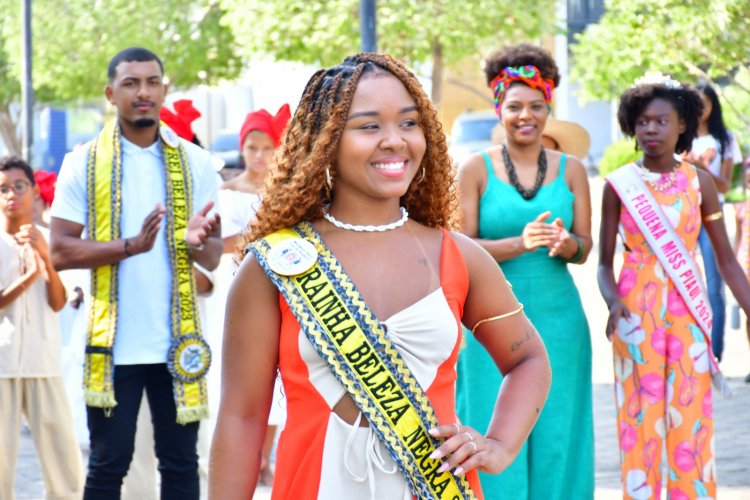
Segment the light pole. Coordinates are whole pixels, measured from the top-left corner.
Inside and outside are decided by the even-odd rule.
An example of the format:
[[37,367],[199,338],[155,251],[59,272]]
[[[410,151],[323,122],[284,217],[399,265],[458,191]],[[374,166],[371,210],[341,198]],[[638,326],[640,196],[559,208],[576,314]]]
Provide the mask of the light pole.
[[364,52],[377,52],[376,12],[376,0],[360,0],[360,20],[361,42],[361,50]]
[[21,0],[22,28],[22,107],[21,114],[22,136],[22,156],[28,163],[33,165],[32,160],[33,126],[33,102],[32,71],[32,45],[31,0]]

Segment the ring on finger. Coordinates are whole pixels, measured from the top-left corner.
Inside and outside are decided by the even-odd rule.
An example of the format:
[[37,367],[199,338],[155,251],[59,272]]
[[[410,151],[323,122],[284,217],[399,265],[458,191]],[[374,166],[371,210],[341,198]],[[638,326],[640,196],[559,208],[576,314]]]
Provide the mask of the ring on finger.
[[458,423],[454,423],[450,425],[452,425],[455,426],[456,430],[456,434],[459,434],[460,432],[460,427]]
[[466,435],[466,436],[468,440],[467,442],[473,442],[474,439],[473,438],[469,432],[465,432],[462,434]]
[[473,450],[472,454],[476,454],[478,450],[478,447],[476,442],[472,440],[471,442],[470,440],[468,444],[472,445],[473,449]]

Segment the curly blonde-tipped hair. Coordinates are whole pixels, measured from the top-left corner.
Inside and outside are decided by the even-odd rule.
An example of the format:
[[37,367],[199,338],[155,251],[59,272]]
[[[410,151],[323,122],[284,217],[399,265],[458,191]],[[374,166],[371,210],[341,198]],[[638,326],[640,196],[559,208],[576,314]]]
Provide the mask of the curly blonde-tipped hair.
[[302,221],[311,221],[322,217],[324,205],[331,202],[332,195],[326,187],[326,168],[329,167],[335,190],[335,161],[340,138],[345,125],[354,93],[361,78],[371,74],[391,74],[401,81],[418,107],[420,125],[426,138],[426,151],[418,172],[401,201],[413,220],[430,227],[456,228],[458,200],[455,185],[455,172],[447,152],[446,140],[436,112],[415,76],[401,62],[386,54],[362,53],[348,57],[340,64],[334,67],[317,71],[307,83],[298,107],[285,132],[274,164],[270,169],[262,202],[240,248],[279,229],[292,226]]

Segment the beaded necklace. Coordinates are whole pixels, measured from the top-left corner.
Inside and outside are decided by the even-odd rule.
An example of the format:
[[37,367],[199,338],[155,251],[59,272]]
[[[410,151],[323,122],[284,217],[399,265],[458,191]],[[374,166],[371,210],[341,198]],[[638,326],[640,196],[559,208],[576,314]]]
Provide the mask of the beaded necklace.
[[677,180],[676,172],[677,164],[668,172],[655,172],[650,170],[640,163],[635,163],[638,167],[641,178],[647,183],[656,191],[661,193],[673,186]]
[[515,168],[505,145],[503,144],[501,149],[503,158],[509,181],[521,196],[526,200],[532,199],[537,193],[543,184],[546,174],[548,166],[544,147],[541,148],[538,160],[538,168],[535,182],[531,189],[524,188],[520,183]]

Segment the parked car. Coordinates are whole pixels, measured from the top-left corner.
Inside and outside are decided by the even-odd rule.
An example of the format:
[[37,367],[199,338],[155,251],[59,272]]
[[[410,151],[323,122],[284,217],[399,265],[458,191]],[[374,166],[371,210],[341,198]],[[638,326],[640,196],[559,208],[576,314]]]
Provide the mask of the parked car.
[[449,147],[449,153],[456,163],[460,163],[473,153],[480,151],[492,145],[491,136],[493,128],[498,124],[498,118],[494,110],[485,110],[477,111],[469,110],[462,113],[457,117],[452,126]]
[[237,172],[243,168],[239,147],[239,133],[226,131],[217,134],[213,139],[210,150],[212,157],[217,165],[222,167],[216,169],[220,171],[226,169],[236,169]]

